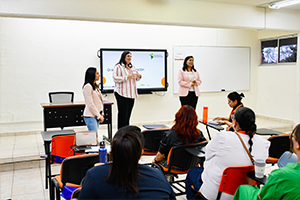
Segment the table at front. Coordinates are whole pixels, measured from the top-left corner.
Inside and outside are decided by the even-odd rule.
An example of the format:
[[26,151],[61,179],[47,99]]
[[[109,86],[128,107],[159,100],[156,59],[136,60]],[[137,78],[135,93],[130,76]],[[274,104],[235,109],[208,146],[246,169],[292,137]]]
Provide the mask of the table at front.
[[[59,128],[63,129],[64,127],[85,126],[87,126],[86,125],[83,118],[83,112],[85,107],[85,103],[83,102],[71,102],[69,103],[41,103],[42,108],[43,106],[44,127],[44,131],[47,131],[47,128]],[[103,123],[100,124],[107,124],[108,128],[108,139],[111,140],[112,138],[112,106],[113,102],[105,101],[104,102],[104,114],[105,114],[104,118],[105,118]]]

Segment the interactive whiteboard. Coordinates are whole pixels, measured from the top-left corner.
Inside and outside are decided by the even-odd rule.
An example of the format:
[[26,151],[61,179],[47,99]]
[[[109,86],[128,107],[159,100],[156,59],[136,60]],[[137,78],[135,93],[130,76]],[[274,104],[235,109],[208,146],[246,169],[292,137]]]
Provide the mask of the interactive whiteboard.
[[207,92],[230,91],[250,90],[250,47],[220,47],[198,46],[174,46],[173,49],[173,92],[178,94],[178,81],[177,77],[179,69],[183,68],[183,62],[185,57],[191,55],[194,57],[194,65],[200,76],[202,83],[199,87],[200,92]]

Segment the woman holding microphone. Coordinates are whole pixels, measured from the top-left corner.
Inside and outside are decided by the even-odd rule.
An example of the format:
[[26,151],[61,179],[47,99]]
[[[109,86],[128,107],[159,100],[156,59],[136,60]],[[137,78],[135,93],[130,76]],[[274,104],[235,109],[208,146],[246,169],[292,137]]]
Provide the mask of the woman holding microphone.
[[178,75],[178,79],[179,89],[178,93],[181,104],[181,106],[185,105],[189,105],[193,107],[196,111],[196,107],[198,99],[200,95],[199,89],[198,87],[202,82],[199,75],[197,71],[194,67],[194,60],[193,56],[187,56],[184,61],[182,69],[179,70]]
[[99,122],[100,123],[104,122],[103,104],[103,100],[101,92],[100,92],[98,84],[96,84],[96,81],[98,81],[100,77],[100,75],[98,71],[97,71],[95,67],[89,67],[86,71],[85,75],[85,79],[83,87],[83,93],[85,101],[85,107],[83,115],[84,116],[84,120],[87,126],[89,131],[95,131],[98,133]]
[[124,51],[121,56],[120,60],[115,66],[113,70],[113,79],[115,83],[114,94],[116,98],[118,109],[118,129],[124,126],[129,125],[130,118],[135,99],[138,95],[137,92],[136,81],[139,81],[141,78],[141,76],[136,69],[131,63],[131,53],[128,51]]

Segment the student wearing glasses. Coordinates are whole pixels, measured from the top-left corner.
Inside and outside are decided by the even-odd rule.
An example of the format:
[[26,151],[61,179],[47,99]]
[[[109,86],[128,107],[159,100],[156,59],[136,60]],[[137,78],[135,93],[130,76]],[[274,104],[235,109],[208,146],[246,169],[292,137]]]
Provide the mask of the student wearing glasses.
[[291,143],[290,151],[295,153],[298,158],[298,163],[288,163],[285,167],[273,170],[270,174],[265,185],[260,189],[256,186],[242,185],[239,187],[234,196],[234,200],[257,200],[259,199],[264,200],[268,200],[284,199],[288,200],[295,199],[300,199],[300,183],[299,185],[300,177],[300,124],[298,124],[293,130],[290,136],[290,145]]

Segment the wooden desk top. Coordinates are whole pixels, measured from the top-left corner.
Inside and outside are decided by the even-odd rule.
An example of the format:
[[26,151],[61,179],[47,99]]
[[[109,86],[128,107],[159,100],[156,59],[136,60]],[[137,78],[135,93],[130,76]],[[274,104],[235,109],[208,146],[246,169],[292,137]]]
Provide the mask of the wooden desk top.
[[[41,103],[41,105],[43,108],[47,108],[62,107],[72,107],[81,106],[85,106],[85,102],[69,102],[65,103]],[[115,103],[108,101],[104,100],[104,105],[111,105]]]

